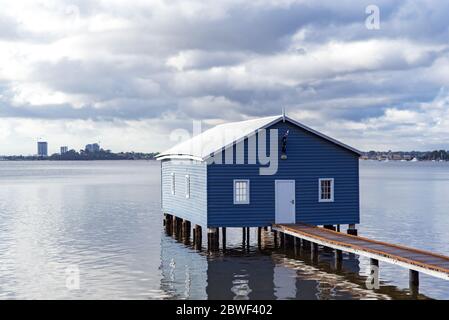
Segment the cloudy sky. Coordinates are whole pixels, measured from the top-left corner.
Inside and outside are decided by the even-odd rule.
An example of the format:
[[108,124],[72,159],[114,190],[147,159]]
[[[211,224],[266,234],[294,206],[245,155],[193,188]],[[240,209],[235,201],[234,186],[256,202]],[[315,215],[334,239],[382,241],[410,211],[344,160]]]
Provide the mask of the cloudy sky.
[[[178,128],[191,128],[193,120],[203,120],[204,127],[223,122],[277,114],[285,107],[287,114],[312,127],[363,150],[449,149],[449,30],[447,1],[400,1],[232,0],[221,1],[183,0],[138,0],[134,1],[102,0],[57,1],[49,0],[0,0],[0,154],[36,154],[36,140],[41,137],[50,143],[50,152],[56,152],[62,144],[78,150],[89,142],[100,141],[103,146],[114,151],[159,151],[171,145],[170,132]],[[366,28],[366,6],[376,4],[380,10],[380,30]]]

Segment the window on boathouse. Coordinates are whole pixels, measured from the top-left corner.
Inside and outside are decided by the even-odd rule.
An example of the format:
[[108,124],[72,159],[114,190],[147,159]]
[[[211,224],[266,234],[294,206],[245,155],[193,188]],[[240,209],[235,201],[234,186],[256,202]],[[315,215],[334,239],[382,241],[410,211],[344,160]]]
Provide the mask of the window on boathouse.
[[249,180],[234,180],[234,204],[249,204],[249,194],[250,196],[249,189]]
[[323,178],[319,179],[319,201],[322,202],[333,202],[334,200],[334,179],[332,178]]

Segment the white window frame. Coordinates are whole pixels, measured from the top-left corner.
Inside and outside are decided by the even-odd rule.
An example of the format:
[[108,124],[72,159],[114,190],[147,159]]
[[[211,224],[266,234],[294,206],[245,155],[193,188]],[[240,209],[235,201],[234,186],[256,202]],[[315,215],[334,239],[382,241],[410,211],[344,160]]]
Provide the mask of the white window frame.
[[[334,202],[334,188],[335,190],[334,178],[319,178],[318,185],[318,196],[319,202]],[[321,196],[322,195],[321,188],[321,182],[324,181],[331,181],[330,188],[330,199],[322,199]]]
[[[233,201],[234,205],[246,204],[250,204],[250,180],[248,179],[234,179],[233,182]],[[246,200],[244,201],[237,201],[236,196],[236,184],[240,182],[245,182],[247,185],[246,196]]]
[[185,175],[185,193],[186,199],[189,199],[190,197],[190,177],[189,175]]
[[174,172],[172,172],[171,175],[171,194],[174,195],[176,194],[176,177]]

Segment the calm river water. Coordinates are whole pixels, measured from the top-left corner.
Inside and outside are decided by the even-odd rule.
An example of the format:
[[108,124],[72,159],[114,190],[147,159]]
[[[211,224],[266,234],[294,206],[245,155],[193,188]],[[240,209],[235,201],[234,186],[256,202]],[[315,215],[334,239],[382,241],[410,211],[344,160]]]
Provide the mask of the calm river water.
[[[374,292],[366,289],[364,281],[368,265],[368,260],[351,255],[344,255],[343,269],[336,270],[333,263],[333,253],[322,250],[318,264],[311,263],[309,255],[298,256],[291,252],[273,248],[269,234],[264,235],[266,245],[259,251],[256,241],[255,229],[251,231],[252,244],[249,251],[243,249],[241,243],[241,230],[228,230],[228,251],[211,255],[194,249],[165,234],[160,209],[159,163],[151,161],[107,162],[0,162],[0,299],[288,299],[408,299],[408,270],[380,263],[381,288]],[[359,234],[372,238],[434,251],[449,256],[449,163],[376,162],[362,161],[360,170],[361,186],[361,211],[362,223],[359,227]],[[421,275],[420,298],[449,299],[449,282]],[[71,281],[79,270],[79,288]]]

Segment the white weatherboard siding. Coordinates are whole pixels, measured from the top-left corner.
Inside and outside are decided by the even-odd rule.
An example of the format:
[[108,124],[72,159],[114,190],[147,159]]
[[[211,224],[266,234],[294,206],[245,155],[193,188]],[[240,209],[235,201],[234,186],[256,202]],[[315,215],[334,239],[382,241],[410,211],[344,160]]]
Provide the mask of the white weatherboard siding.
[[[174,215],[180,218],[186,219],[190,221],[194,224],[207,225],[207,179],[206,164],[203,162],[198,162],[186,160],[180,161],[162,161],[162,208],[163,212]],[[187,182],[186,175],[189,176],[190,189],[189,198],[186,197]],[[172,186],[172,178],[174,174],[175,180],[175,191],[173,195],[171,188]]]

